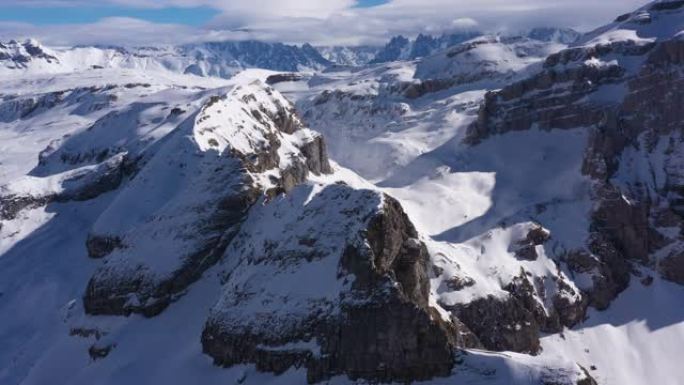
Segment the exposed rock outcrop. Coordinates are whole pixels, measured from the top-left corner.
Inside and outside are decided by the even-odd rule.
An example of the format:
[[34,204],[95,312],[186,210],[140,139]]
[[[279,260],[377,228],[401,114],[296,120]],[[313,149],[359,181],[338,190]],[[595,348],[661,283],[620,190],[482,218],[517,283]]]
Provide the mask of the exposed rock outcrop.
[[550,237],[550,232],[542,227],[538,226],[531,229],[524,240],[516,242],[514,250],[516,258],[524,260],[533,261],[538,258],[536,247],[544,244]]
[[279,74],[269,75],[266,80],[266,84],[272,85],[284,82],[291,82],[303,80],[305,78],[301,74],[295,73],[283,73]]
[[24,181],[39,179],[34,177],[27,177],[15,183],[18,187],[12,185],[0,186],[0,220],[13,220],[20,211],[44,206],[56,202],[87,201],[118,188],[125,179],[133,174],[136,168],[135,161],[131,160],[126,154],[118,154],[91,168],[84,168],[47,177],[50,183],[43,183],[48,187],[44,189],[37,189],[33,191],[23,191],[21,186]]
[[[651,267],[658,265],[663,276],[676,280],[681,261],[666,250],[677,250],[683,241],[682,235],[663,229],[681,227],[681,217],[676,218],[678,195],[675,185],[681,180],[682,160],[679,151],[684,123],[684,114],[680,107],[684,99],[684,80],[682,68],[684,61],[684,42],[676,36],[681,13],[675,2],[658,2],[649,8],[618,18],[615,23],[586,36],[576,46],[548,56],[541,71],[528,78],[487,94],[476,121],[469,128],[465,141],[474,146],[492,136],[516,131],[535,130],[581,129],[589,132],[582,171],[593,182],[591,223],[585,243],[576,250],[558,255],[576,276],[588,278],[589,286],[582,288],[592,306],[603,310],[629,283],[633,263]],[[518,259],[531,260],[536,257],[530,244],[517,250]],[[581,318],[582,311],[571,310],[566,317],[571,319]],[[655,30],[643,27],[657,19],[662,28]],[[626,30],[636,30],[634,35],[617,33]]]
[[[562,331],[563,327],[570,327],[574,326],[584,319],[588,302],[585,298],[578,293],[565,281],[564,277],[540,278],[532,279],[526,271],[522,270],[520,275],[503,288],[517,300],[519,305],[531,313],[539,326],[540,331],[550,333]],[[549,284],[545,280],[552,280],[558,291],[550,298],[544,297],[544,287]],[[549,310],[544,305],[545,301],[550,303]]]
[[[294,366],[306,366],[309,382],[317,382],[338,374],[347,374],[350,378],[378,381],[413,381],[448,375],[453,365],[453,348],[477,343],[469,331],[460,323],[443,321],[440,315],[428,306],[429,284],[428,275],[429,257],[413,226],[397,201],[370,191],[356,191],[346,186],[327,186],[302,208],[311,215],[306,217],[318,230],[315,234],[327,237],[300,243],[296,232],[303,224],[285,225],[289,230],[277,244],[264,240],[266,256],[248,263],[249,258],[260,256],[259,244],[249,232],[251,219],[228,251],[226,257],[235,268],[227,272],[224,296],[215,307],[205,327],[202,340],[204,349],[219,365],[256,364],[259,369],[280,373]],[[317,275],[320,280],[332,279],[339,286],[330,289],[331,282],[308,283],[313,286],[324,285],[319,289],[310,287],[306,293],[295,291],[297,276],[312,269],[321,269]],[[268,317],[248,304],[269,297]],[[274,287],[259,279],[260,270],[285,286]],[[270,202],[265,210],[286,211],[280,202]],[[301,186],[294,191],[294,204],[307,195]],[[263,234],[268,239],[279,235]],[[250,264],[249,273],[242,267]],[[245,251],[240,244],[251,247]]]
[[465,305],[458,305],[450,309],[456,317],[469,327],[486,349],[499,351],[510,350],[523,353],[536,354],[540,351],[539,335],[540,327],[533,313],[520,303],[514,296],[504,299],[489,296],[489,297],[476,300]]
[[114,237],[98,236],[90,234],[86,241],[86,246],[88,254],[91,258],[100,258],[104,257],[112,252],[118,248],[122,248],[123,246],[121,239],[115,236]]
[[668,280],[684,285],[684,253],[674,253],[668,256],[667,256],[661,260],[659,266],[659,270],[663,277]]

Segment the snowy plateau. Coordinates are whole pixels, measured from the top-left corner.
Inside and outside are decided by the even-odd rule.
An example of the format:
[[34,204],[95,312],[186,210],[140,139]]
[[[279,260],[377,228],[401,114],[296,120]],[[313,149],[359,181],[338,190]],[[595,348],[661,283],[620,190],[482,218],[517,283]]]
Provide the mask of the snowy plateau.
[[520,34],[465,32],[440,36],[395,37],[384,47],[321,47],[250,41],[150,47],[47,47],[34,40],[0,42],[0,384],[345,384],[684,385],[684,0],[651,2],[589,33],[543,28]]

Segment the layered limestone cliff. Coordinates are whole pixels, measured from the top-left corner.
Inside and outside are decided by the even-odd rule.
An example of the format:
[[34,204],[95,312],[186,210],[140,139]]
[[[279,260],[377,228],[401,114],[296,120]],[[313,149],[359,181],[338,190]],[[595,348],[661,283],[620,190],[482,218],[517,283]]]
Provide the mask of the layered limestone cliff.
[[614,23],[589,34],[572,47],[547,57],[542,71],[528,78],[487,94],[477,120],[468,130],[466,142],[476,147],[496,135],[522,131],[581,130],[588,132],[581,173],[592,181],[591,198],[593,202],[590,224],[584,244],[557,254],[556,258],[576,276],[588,277],[591,284],[582,289],[586,302],[603,310],[629,283],[634,264],[646,266],[659,272],[664,278],[681,283],[683,236],[680,203],[684,114],[681,108],[684,97],[684,43],[681,39],[684,11],[681,2],[666,1],[651,4],[633,13],[621,16]]

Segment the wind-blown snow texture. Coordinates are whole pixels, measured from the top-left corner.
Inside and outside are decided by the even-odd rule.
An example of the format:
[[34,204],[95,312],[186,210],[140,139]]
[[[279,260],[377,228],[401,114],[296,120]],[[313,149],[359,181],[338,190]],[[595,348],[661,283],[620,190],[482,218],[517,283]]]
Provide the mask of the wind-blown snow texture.
[[47,48],[34,41],[0,44],[0,315],[0,384],[240,383],[296,384],[324,380],[331,384],[418,379],[428,384],[678,384],[684,373],[679,359],[684,345],[684,152],[683,143],[684,1],[657,1],[581,37],[569,30],[537,29],[521,37],[483,36],[396,38],[383,49],[332,47],[319,49],[252,42],[149,48]]

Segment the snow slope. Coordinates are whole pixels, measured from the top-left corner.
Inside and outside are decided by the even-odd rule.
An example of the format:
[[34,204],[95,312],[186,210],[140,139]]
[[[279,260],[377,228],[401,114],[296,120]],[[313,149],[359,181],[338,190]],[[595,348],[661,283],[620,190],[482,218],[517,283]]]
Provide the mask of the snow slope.
[[523,77],[537,68],[548,54],[561,49],[565,45],[524,38],[504,38],[496,36],[484,36],[454,46],[417,61],[394,62],[354,69],[330,69],[313,77],[304,89],[298,88],[291,92],[283,89],[289,97],[298,100],[297,104],[308,124],[329,138],[331,155],[340,164],[353,169],[370,180],[382,180],[397,168],[406,165],[415,158],[436,148],[458,135],[460,130],[475,118],[478,106],[486,91]]
[[[234,151],[246,153],[257,147],[273,124],[258,121],[277,114],[288,102],[252,83],[271,74],[266,71],[250,71],[209,90],[208,84],[218,80],[151,72],[107,70],[70,74],[57,79],[49,75],[2,80],[7,97],[3,104],[2,143],[12,150],[3,153],[3,198],[31,197],[3,216],[1,229],[0,304],[3,314],[13,314],[0,328],[2,338],[0,382],[11,384],[40,384],[48,380],[71,383],[145,383],[155,379],[179,384],[199,378],[208,383],[242,382],[251,383],[301,383],[306,376],[302,370],[291,370],[280,376],[258,373],[253,366],[238,365],[230,369],[215,368],[203,353],[199,337],[210,308],[223,309],[223,283],[219,278],[230,264],[208,269],[200,280],[181,292],[167,309],[151,319],[135,314],[137,306],[146,307],[144,296],[125,303],[135,313],[127,317],[88,314],[88,302],[82,302],[88,280],[111,276],[111,269],[145,263],[147,271],[162,272],[175,269],[176,257],[196,235],[193,231],[179,237],[173,233],[192,229],[191,221],[201,220],[201,210],[186,216],[187,210],[171,210],[177,202],[210,204],[213,189],[204,183],[218,152]],[[288,223],[270,222],[270,226],[290,228],[293,232],[292,243],[281,243],[278,255],[301,247],[296,237],[314,232],[336,252],[333,233],[346,237],[356,232],[330,219],[335,195],[348,190],[356,194],[374,196],[379,200],[360,199],[363,208],[376,209],[381,201],[379,190],[348,170],[338,168],[334,176],[314,178],[280,203],[272,203],[250,215],[240,237],[273,237],[278,235],[262,225],[274,218]],[[471,352],[452,375],[472,382],[485,378],[524,383],[531,378],[547,378],[554,369],[563,368],[563,373],[553,377],[569,384],[584,375],[574,362],[558,359],[535,364],[522,357],[499,356]],[[268,186],[297,158],[298,147],[316,137],[311,131],[301,129],[280,135],[277,167],[262,177],[251,171],[258,183]],[[307,283],[303,286],[290,286],[289,302],[294,294],[326,293],[323,288],[338,284],[314,271],[293,269],[301,278],[284,273],[280,284]],[[89,258],[86,245],[94,233],[124,233],[125,252],[115,249],[103,261]],[[324,222],[299,221],[314,215],[291,212],[302,204]],[[257,282],[254,268],[234,276],[247,282]],[[123,159],[135,160],[135,176],[131,181]],[[116,178],[99,183],[110,168],[122,172]],[[321,290],[312,290],[310,276],[320,277]],[[345,376],[333,378],[331,383],[350,383]],[[275,286],[271,299],[287,294]],[[143,258],[151,252],[164,254],[164,258]],[[155,227],[145,218],[155,211]],[[168,164],[186,164],[178,172]],[[265,111],[263,115],[251,113],[250,108]],[[336,187],[342,180],[351,188]],[[215,121],[217,115],[225,115],[227,120]],[[253,130],[247,126],[262,127],[267,131]],[[337,276],[337,266],[328,272]],[[269,243],[249,241],[253,245]]]

